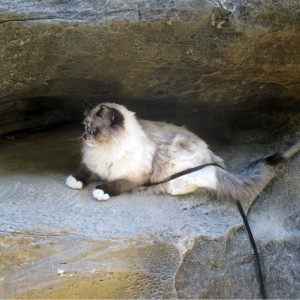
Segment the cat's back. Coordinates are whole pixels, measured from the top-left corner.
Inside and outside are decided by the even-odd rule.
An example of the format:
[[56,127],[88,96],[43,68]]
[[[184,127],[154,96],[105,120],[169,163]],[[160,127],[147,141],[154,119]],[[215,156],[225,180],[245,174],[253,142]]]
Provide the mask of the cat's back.
[[201,144],[202,147],[206,147],[206,143],[199,137],[184,127],[179,126],[165,122],[157,121],[139,120],[139,122],[146,135],[157,144],[171,142],[176,136],[180,136],[183,138],[195,143],[195,142]]
[[154,160],[159,157],[160,165],[167,161],[169,165],[173,164],[179,168],[172,169],[168,175],[197,165],[210,162],[216,162],[223,165],[223,160],[212,152],[205,141],[184,127],[178,126],[164,122],[155,121],[139,120],[139,122],[147,136],[156,143],[157,149]]

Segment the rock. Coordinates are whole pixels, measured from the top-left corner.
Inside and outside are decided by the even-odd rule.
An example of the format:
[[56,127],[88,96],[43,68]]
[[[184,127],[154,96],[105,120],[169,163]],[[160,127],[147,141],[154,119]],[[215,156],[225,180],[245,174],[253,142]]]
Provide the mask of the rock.
[[[230,1],[104,1],[64,1],[2,0],[0,6],[0,37],[4,42],[0,50],[1,71],[0,106],[0,134],[26,129],[34,129],[81,119],[85,99],[97,103],[103,100],[122,102],[147,117],[158,117],[157,111],[163,111],[163,118],[173,119],[183,113],[197,115],[202,120],[202,134],[208,136],[217,132],[220,139],[230,139],[229,131],[236,127],[254,130],[257,126],[272,127],[276,134],[282,134],[282,128],[291,124],[285,112],[299,113],[299,73],[297,45],[299,34],[298,1],[266,1],[259,3],[250,0]],[[190,126],[201,126],[198,121]],[[265,141],[265,135],[259,139]],[[169,113],[165,114],[166,106]]]
[[[81,120],[86,100],[95,103],[105,100],[123,103],[143,117],[170,121],[191,128],[211,144],[216,152],[226,159],[228,168],[238,172],[252,160],[273,152],[300,131],[298,43],[299,37],[299,0],[265,1],[244,0],[226,1],[203,0],[175,1],[114,0],[108,1],[2,0],[0,4],[0,81],[0,135],[6,139],[1,139],[0,164],[0,298],[256,298],[260,298],[252,251],[240,217],[234,204],[215,200],[204,194],[179,197],[145,195],[141,192],[126,194],[101,204],[93,200],[90,189],[79,191],[67,189],[63,183],[78,161],[80,130],[69,126],[27,135],[24,131],[32,131]],[[291,160],[280,174],[254,203],[242,203],[247,211],[250,206],[249,218],[262,260],[268,298],[297,298],[300,293],[299,264],[300,174],[299,155]]]
[[[2,287],[0,298],[165,298],[260,298],[252,251],[247,235],[242,227],[242,221],[234,204],[214,199],[202,193],[180,197],[148,195],[141,191],[125,194],[103,203],[94,200],[92,196],[92,185],[83,190],[71,190],[65,186],[65,179],[78,160],[80,130],[70,126],[28,135],[18,136],[14,139],[1,141],[0,164],[0,215],[1,273],[0,278]],[[296,298],[299,293],[299,224],[299,162],[299,154],[287,164],[285,170],[257,200],[250,210],[249,218],[261,257],[268,298]],[[275,150],[275,144],[230,145],[222,146],[213,143],[212,148],[220,155],[226,158],[230,169],[239,170],[250,161]],[[243,203],[246,211],[252,203]]]

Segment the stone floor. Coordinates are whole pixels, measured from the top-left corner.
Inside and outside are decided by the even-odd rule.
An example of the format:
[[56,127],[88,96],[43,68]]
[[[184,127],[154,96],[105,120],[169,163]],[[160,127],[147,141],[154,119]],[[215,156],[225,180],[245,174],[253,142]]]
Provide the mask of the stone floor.
[[[182,197],[154,196],[138,191],[113,198],[104,203],[96,202],[91,195],[92,185],[81,191],[68,189],[65,185],[65,177],[76,168],[80,145],[80,128],[70,125],[46,131],[8,137],[0,142],[0,298],[182,298],[259,297],[250,246],[244,232],[239,229],[242,224],[241,219],[234,205],[211,200],[205,195],[190,195]],[[281,257],[277,250],[282,241],[294,243],[299,239],[299,202],[300,188],[296,179],[300,177],[299,156],[287,165],[284,175],[279,176],[254,204],[249,217],[256,237],[264,256],[271,242],[273,249],[272,257]],[[272,266],[272,261],[265,258],[267,265],[278,270],[272,275],[265,275],[273,296],[292,297],[299,291],[299,279],[296,274],[297,264],[283,260]],[[229,169],[239,170],[251,160],[271,152],[275,146],[270,144],[255,144],[235,146],[221,146],[212,141],[212,149],[226,160]],[[285,289],[273,288],[279,278],[286,278],[295,287],[290,289],[290,294],[282,294]],[[233,265],[215,263],[229,256],[241,260]],[[208,264],[201,269],[194,261],[203,260],[203,251]],[[287,254],[294,262],[297,254],[290,249]],[[281,277],[276,275],[280,270],[275,268],[282,265],[286,266]],[[202,243],[212,245],[201,252]],[[192,281],[201,279],[199,286]],[[239,280],[230,282],[237,275]],[[217,274],[209,274],[214,270],[218,270]],[[283,203],[282,199],[291,203]]]

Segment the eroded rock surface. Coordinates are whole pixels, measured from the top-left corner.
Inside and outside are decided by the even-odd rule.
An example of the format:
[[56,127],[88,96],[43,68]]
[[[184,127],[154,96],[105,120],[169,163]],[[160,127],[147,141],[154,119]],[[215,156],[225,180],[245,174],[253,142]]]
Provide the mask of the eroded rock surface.
[[[142,105],[154,118],[156,111],[172,104],[172,111],[178,114],[187,106],[190,113],[198,113],[205,124],[209,123],[212,132],[224,132],[224,119],[232,124],[247,127],[260,122],[250,111],[259,110],[268,124],[268,112],[299,112],[299,58],[297,46],[299,38],[299,1],[254,1],[250,0],[228,1],[191,0],[187,1],[116,1],[67,1],[5,0],[0,2],[0,37],[2,41],[0,51],[0,115],[0,134],[22,129],[41,127],[81,119],[84,99],[96,102],[103,100],[115,101],[133,105],[134,109],[143,112]],[[232,111],[240,111],[239,115],[234,115]]]

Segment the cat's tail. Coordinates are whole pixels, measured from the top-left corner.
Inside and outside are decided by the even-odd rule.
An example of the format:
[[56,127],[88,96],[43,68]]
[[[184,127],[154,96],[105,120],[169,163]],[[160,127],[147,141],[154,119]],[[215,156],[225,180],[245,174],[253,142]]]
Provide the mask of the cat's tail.
[[298,141],[285,147],[283,150],[272,155],[255,161],[248,166],[241,174],[236,175],[218,167],[216,171],[217,181],[216,189],[220,197],[223,197],[237,199],[251,198],[253,199],[262,191],[275,175],[275,167],[285,162],[295,154],[300,151],[300,141]]

